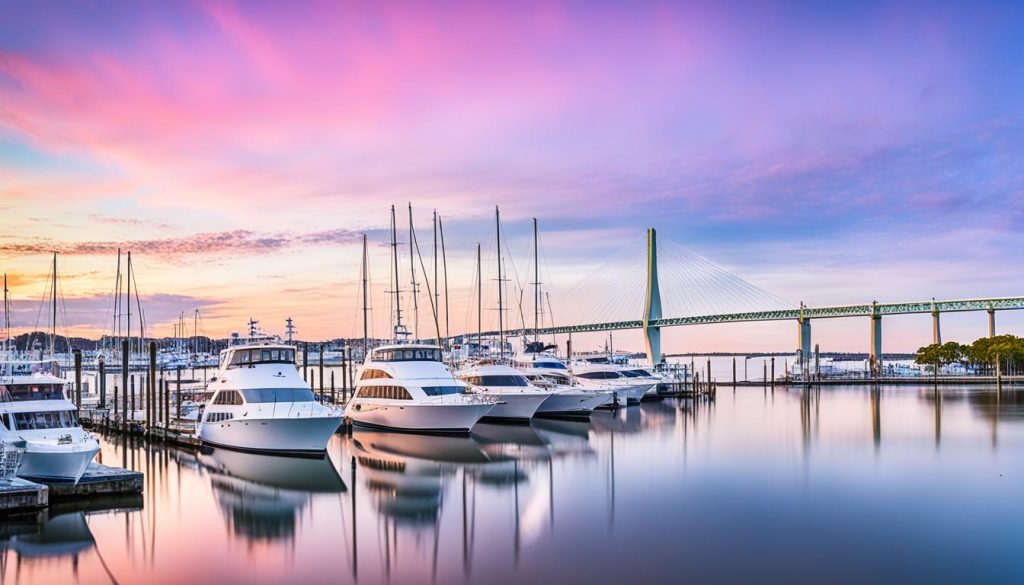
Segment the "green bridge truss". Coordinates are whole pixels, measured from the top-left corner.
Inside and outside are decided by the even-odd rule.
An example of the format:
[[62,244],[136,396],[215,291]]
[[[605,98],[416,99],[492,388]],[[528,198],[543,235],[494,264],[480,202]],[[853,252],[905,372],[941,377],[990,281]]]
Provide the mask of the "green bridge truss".
[[[653,319],[645,323],[642,319],[614,322],[559,326],[539,329],[540,335],[594,332],[655,327],[664,327],[724,323],[852,317],[864,317],[911,314],[929,314],[951,312],[1008,310],[1024,309],[1024,297],[1011,297],[896,303],[883,303],[822,307],[807,307],[754,312]],[[504,335],[512,337],[533,334],[532,329],[507,330]],[[497,336],[497,331],[483,332],[484,336]],[[476,333],[467,333],[461,337],[473,337]]]

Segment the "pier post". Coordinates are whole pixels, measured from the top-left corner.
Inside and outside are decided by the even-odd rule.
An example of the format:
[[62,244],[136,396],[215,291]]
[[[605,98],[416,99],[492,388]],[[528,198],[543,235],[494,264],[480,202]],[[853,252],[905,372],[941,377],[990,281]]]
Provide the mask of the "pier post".
[[177,368],[177,378],[176,382],[177,390],[177,410],[176,419],[180,419],[181,417],[182,396],[181,383],[181,368]]
[[736,373],[737,371],[736,361],[736,357],[733,357],[732,370],[733,385],[734,393],[736,388],[737,382],[737,377]]
[[[129,378],[129,343],[127,339],[122,339],[121,365],[122,373],[122,413],[125,423],[124,430],[127,431],[128,396]],[[115,405],[116,401],[116,386],[115,388]]]
[[[351,355],[351,348],[342,350],[342,378],[341,382],[342,390],[342,396],[343,400],[346,393],[347,382],[348,378],[348,367],[349,369],[348,359]],[[333,372],[332,375],[332,401],[334,400],[333,383]]]
[[763,361],[763,390],[765,394],[767,393],[768,377],[767,361]]
[[870,330],[870,359],[872,376],[876,378],[880,376],[882,371],[882,329],[881,316],[877,310],[877,301],[873,301]]
[[149,375],[147,387],[147,415],[146,424],[152,426],[154,423],[155,406],[152,399],[155,395],[156,371],[156,343],[151,341],[149,344]]
[[81,410],[81,379],[82,357],[81,351],[79,349],[75,349],[73,353],[74,357],[75,381],[75,403],[78,410]]
[[940,315],[933,297],[932,302],[933,333],[932,343],[941,346],[942,342],[940,324]]
[[[336,397],[334,371],[331,371],[330,380],[330,388],[331,404],[337,404]],[[344,367],[344,356],[343,358],[343,369]],[[344,370],[343,373],[344,376]]]
[[773,355],[771,358],[771,383],[770,381],[772,391],[774,392],[775,386],[775,358]]
[[321,403],[323,403],[324,389],[325,382],[324,373],[324,348],[323,344],[320,344],[318,349],[319,351],[319,374],[318,378],[320,385],[320,391]]
[[105,366],[105,362],[102,356],[100,356],[98,364],[99,386],[99,409],[106,409],[106,389]]
[[[169,424],[171,419],[170,414],[170,380],[165,378],[164,387],[164,426],[165,430],[169,428]],[[181,367],[179,365],[176,369],[180,374]]]
[[706,382],[709,384],[712,378],[711,371],[711,362],[710,357],[707,358],[706,375]]
[[305,342],[303,342],[302,356],[303,362],[303,378],[304,382],[308,382],[308,344]]
[[987,311],[988,313],[988,337],[995,337],[995,308],[989,307]]
[[[129,377],[130,391],[130,411],[126,409],[125,414],[127,422],[127,418],[130,414],[131,419],[134,420],[137,407],[137,403],[135,383],[135,379],[134,375]],[[126,425],[126,430],[128,428]]]

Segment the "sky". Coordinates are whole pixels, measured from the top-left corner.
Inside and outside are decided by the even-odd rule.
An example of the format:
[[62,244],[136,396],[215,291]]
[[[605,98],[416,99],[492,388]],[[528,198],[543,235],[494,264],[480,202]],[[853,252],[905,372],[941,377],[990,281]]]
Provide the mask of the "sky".
[[[511,289],[531,283],[531,217],[540,222],[542,280],[553,301],[547,319],[574,314],[572,287],[637,242],[647,228],[782,300],[813,305],[1022,295],[1024,282],[1016,258],[1024,238],[1024,4],[1007,2],[452,2],[289,2],[5,2],[0,14],[0,267],[8,276],[16,332],[46,325],[41,310],[52,251],[58,252],[63,329],[87,337],[110,331],[118,249],[130,250],[150,334],[169,335],[179,315],[200,312],[203,332],[216,337],[243,329],[250,316],[278,334],[291,315],[303,339],[361,335],[359,296],[362,234],[369,240],[373,333],[388,330],[389,208],[397,206],[405,304],[409,305],[408,204],[413,207],[423,264],[432,280],[433,210],[442,216],[449,286],[447,327],[453,332],[475,328],[476,243],[482,244],[485,327],[497,325],[494,206],[501,210]],[[788,349],[795,346],[796,324],[783,322],[672,329],[664,334],[668,351]],[[818,322],[813,334],[824,350],[866,351],[869,342],[866,318]],[[929,316],[887,319],[885,350],[907,351],[931,341]],[[986,333],[984,313],[944,316],[944,338],[968,342]],[[1024,335],[1024,315],[1000,313],[999,331]],[[621,332],[613,342],[618,348],[642,348],[637,332]],[[420,327],[429,330],[429,295],[423,290]],[[579,341],[597,347],[603,336]]]

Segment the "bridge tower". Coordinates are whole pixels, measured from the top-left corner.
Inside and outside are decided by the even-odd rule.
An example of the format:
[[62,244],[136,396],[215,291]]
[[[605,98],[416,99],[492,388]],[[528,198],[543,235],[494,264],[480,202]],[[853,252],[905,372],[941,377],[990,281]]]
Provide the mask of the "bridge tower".
[[933,297],[931,305],[931,312],[933,319],[933,344],[941,345],[942,341],[940,323],[940,313]]
[[656,231],[653,227],[647,230],[647,280],[645,304],[645,311],[643,319],[643,325],[644,339],[648,358],[652,364],[657,364],[662,360],[660,337],[660,327],[650,325],[651,321],[662,319],[662,310],[657,267],[657,250]]

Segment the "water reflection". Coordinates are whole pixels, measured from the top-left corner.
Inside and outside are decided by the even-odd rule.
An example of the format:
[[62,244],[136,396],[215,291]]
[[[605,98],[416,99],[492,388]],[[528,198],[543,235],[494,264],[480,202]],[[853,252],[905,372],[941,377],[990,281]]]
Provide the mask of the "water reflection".
[[199,454],[198,462],[207,473],[214,494],[231,533],[247,539],[258,540],[292,539],[295,533],[297,518],[316,493],[336,494],[346,491],[346,486],[328,458],[317,459],[263,455],[222,449],[205,449]]
[[[104,460],[127,462],[146,473],[145,503],[93,510],[80,506],[52,511],[45,518],[4,524],[2,583],[104,582],[273,583],[350,583],[677,582],[684,579],[699,582],[1024,582],[1024,566],[1014,548],[1024,537],[1019,519],[1024,517],[1024,393],[977,388],[922,388],[894,387],[738,389],[709,404],[672,399],[596,414],[592,420],[539,420],[530,425],[482,425],[468,438],[362,431],[332,439],[327,457],[319,460],[271,457],[220,450],[199,452],[105,439]],[[33,545],[57,542],[50,556],[32,557]]]

